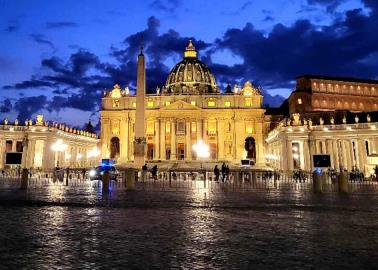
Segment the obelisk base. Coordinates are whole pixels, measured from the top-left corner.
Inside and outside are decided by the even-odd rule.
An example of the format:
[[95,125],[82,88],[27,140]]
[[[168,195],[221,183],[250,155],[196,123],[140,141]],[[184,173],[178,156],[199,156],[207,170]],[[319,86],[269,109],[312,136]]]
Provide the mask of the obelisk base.
[[146,145],[146,139],[144,138],[136,138],[134,142],[134,165],[133,167],[140,170],[145,163]]

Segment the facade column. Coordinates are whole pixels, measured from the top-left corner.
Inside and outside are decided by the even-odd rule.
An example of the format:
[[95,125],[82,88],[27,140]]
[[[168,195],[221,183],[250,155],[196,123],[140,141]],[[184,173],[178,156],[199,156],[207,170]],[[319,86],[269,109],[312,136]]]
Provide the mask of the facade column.
[[155,120],[154,125],[154,144],[153,159],[155,160],[159,160],[160,158],[160,135],[159,124],[159,120]]
[[191,142],[191,121],[187,119],[186,119],[185,140],[185,160],[190,160],[192,159]]
[[29,140],[27,150],[27,152],[23,152],[23,155],[26,155],[25,164],[26,168],[29,168],[34,167],[34,160],[35,148],[36,140],[32,139],[34,140]]
[[119,134],[120,144],[120,153],[119,162],[121,163],[125,163],[127,159],[127,153],[128,143],[130,143],[126,140],[127,128],[128,130],[127,125],[126,119],[122,118],[118,121],[120,121],[120,130]]
[[160,120],[160,159],[162,160],[166,160],[166,138],[165,134],[166,124],[165,120]]
[[129,149],[129,144],[130,140],[129,133],[129,118],[127,118],[122,121],[125,121],[125,131],[124,129],[125,135],[124,133],[123,139],[125,140],[124,145],[124,160],[126,161],[130,160]]
[[202,136],[203,133],[202,128],[202,121],[197,121],[196,132],[197,130],[197,136],[196,140],[199,141],[197,140],[202,140],[203,137]]
[[176,151],[177,153],[176,144],[176,133],[175,122],[173,119],[171,122],[171,160],[176,160]]
[[4,167],[5,159],[4,161],[5,155],[5,141],[4,139],[0,139],[0,168],[4,168]]
[[203,120],[202,136],[203,140],[205,144],[208,144],[208,140],[207,135],[208,137],[207,133],[208,135],[208,125],[207,120]]
[[244,158],[244,154],[243,156],[244,150],[244,144],[245,138],[242,137],[245,132],[245,128],[243,126],[243,122],[239,121],[241,120],[236,119],[235,122],[234,130],[235,138],[235,146],[234,144],[235,152],[235,158],[238,162],[239,161]]
[[224,154],[224,143],[225,139],[224,136],[225,132],[224,127],[224,121],[217,120],[217,140],[218,160],[223,160],[225,159]]
[[259,123],[255,123],[255,131],[256,153],[256,165],[259,166],[265,166],[265,160],[266,162],[264,147],[265,141],[264,143],[263,132],[263,123],[261,122],[257,122]]

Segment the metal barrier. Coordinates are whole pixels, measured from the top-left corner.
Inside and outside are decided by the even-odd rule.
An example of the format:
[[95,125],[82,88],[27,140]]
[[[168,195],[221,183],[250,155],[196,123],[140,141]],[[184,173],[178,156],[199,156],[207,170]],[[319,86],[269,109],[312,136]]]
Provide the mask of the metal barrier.
[[[312,174],[303,172],[299,175],[294,173],[280,173],[268,171],[242,170],[232,170],[226,175],[220,174],[218,178],[212,171],[200,170],[190,170],[161,170],[154,176],[150,171],[142,173],[140,170],[135,177],[136,181],[135,190],[165,191],[206,190],[210,192],[235,192],[258,191],[313,191]],[[62,169],[46,171],[36,170],[29,172],[28,188],[42,188],[48,186],[64,187],[65,186],[74,187],[97,188],[102,186],[101,181],[89,181],[88,170],[76,169]],[[349,192],[354,193],[369,193],[378,191],[378,182],[375,178],[365,179],[362,181],[352,181],[348,176],[348,182]],[[0,173],[0,187],[16,187],[20,186],[21,176],[15,171]],[[335,175],[327,174],[323,184],[323,192],[338,192],[338,183]],[[111,187],[115,189],[122,189],[126,188],[126,170],[120,170],[116,181],[111,181]]]

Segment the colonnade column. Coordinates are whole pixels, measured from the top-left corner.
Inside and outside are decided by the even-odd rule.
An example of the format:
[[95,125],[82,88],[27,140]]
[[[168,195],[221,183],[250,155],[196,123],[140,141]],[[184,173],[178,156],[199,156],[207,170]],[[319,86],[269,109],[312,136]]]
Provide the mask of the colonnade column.
[[363,140],[359,140],[355,143],[357,143],[358,153],[357,158],[358,156],[359,169],[362,171],[366,170],[365,169],[366,160],[366,156],[365,141]]
[[159,124],[159,120],[155,120],[154,125],[154,145],[153,158],[154,160],[158,160],[160,157],[160,137]]
[[186,120],[185,139],[185,160],[190,160],[192,159],[191,148],[191,122],[190,120]]
[[334,163],[332,165],[334,169],[336,169],[340,168],[339,159],[339,152],[338,145],[336,140],[332,140],[332,154],[334,157]]
[[292,147],[292,143],[289,139],[287,142],[287,167],[289,171],[292,171],[293,169],[293,162]]
[[221,121],[217,120],[217,143],[218,155],[217,155],[219,160],[223,160],[224,158],[224,140],[225,142],[224,133],[224,121]]
[[304,170],[309,171],[311,170],[311,162],[309,146],[308,140],[307,139],[303,141],[303,148],[304,164]]
[[165,120],[159,120],[160,124],[160,159],[162,160],[166,160],[166,139],[165,134],[166,124]]
[[171,122],[171,160],[176,160],[176,132],[175,123],[173,119]]
[[0,168],[4,168],[4,161],[5,163],[4,159],[5,155],[4,156],[5,150],[5,140],[0,140],[0,154],[1,152],[0,157]]

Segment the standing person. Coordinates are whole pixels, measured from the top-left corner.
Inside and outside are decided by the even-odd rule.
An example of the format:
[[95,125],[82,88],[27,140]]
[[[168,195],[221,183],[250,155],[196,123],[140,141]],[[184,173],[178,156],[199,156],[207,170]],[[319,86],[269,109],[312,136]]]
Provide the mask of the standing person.
[[215,177],[215,181],[218,181],[219,180],[220,172],[220,171],[217,165],[215,165],[214,170]]
[[228,165],[227,164],[225,169],[226,173],[226,180],[227,182],[230,178],[229,179],[230,175],[230,169]]
[[158,180],[157,179],[158,166],[156,165],[154,165],[151,170],[152,176],[154,179],[154,180]]
[[148,170],[147,163],[145,163],[142,167],[142,181],[145,181],[146,179],[147,174]]
[[83,168],[82,171],[82,178],[84,181],[86,173],[86,168]]
[[222,167],[221,165],[222,180],[224,183],[226,179],[226,171],[227,173],[226,169],[227,171],[226,165],[223,161]]

